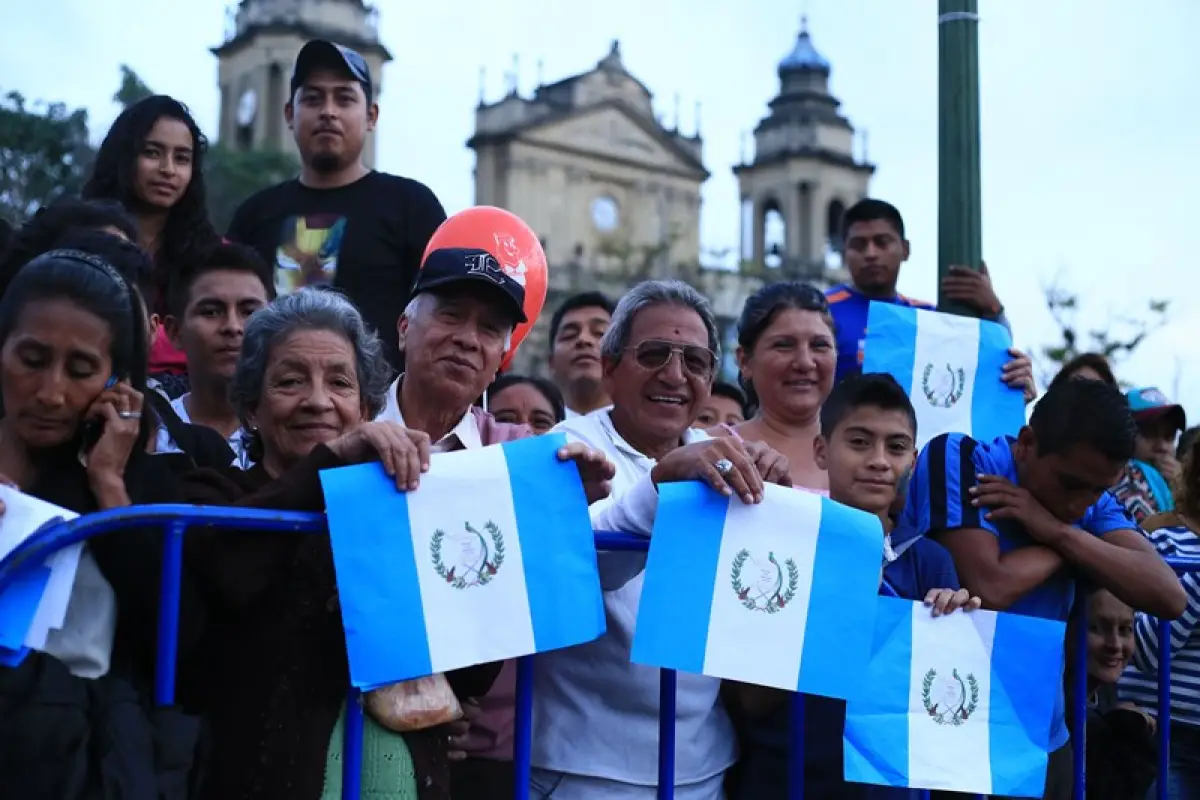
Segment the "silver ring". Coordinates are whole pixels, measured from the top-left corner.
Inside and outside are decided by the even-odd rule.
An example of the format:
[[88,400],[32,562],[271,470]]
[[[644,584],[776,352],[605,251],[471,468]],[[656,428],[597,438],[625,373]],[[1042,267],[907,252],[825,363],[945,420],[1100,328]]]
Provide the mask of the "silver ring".
[[141,412],[133,411],[121,411],[117,413],[120,419],[140,419],[142,415]]
[[726,476],[732,472],[734,468],[733,462],[728,459],[723,458],[715,462],[714,466],[720,475]]

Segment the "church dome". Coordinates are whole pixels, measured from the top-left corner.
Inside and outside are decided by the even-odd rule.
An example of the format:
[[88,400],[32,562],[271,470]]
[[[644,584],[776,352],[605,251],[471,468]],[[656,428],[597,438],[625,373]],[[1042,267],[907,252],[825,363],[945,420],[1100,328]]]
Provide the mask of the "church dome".
[[805,17],[801,23],[801,28],[793,49],[779,62],[778,69],[780,73],[789,72],[815,71],[829,74],[831,67],[830,62],[817,51],[813,44],[807,28],[807,21]]

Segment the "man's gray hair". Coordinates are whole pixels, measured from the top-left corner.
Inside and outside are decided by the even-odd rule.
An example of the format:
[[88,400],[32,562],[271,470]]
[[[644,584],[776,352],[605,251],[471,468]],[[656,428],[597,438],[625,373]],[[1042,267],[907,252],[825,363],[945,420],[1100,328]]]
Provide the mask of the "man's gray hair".
[[[408,319],[410,325],[427,310],[432,310],[438,296],[429,292],[423,292],[412,297],[402,313],[403,317]],[[511,348],[512,337],[515,330],[515,322],[512,328],[511,326],[505,336],[503,351],[507,353]]]
[[601,354],[617,362],[630,344],[630,338],[634,319],[638,312],[651,307],[662,305],[670,305],[692,310],[699,315],[706,329],[708,337],[708,348],[720,359],[720,336],[712,307],[707,298],[687,283],[677,280],[648,280],[636,285],[620,299],[613,313],[610,324],[600,343]]
[[338,293],[325,289],[307,287],[291,294],[280,297],[254,314],[247,324],[236,371],[230,387],[231,400],[243,423],[261,401],[264,382],[272,349],[280,340],[297,331],[328,331],[343,337],[352,345],[355,355],[360,395],[367,406],[369,420],[383,410],[393,371],[385,359],[379,338],[367,326],[355,306]]

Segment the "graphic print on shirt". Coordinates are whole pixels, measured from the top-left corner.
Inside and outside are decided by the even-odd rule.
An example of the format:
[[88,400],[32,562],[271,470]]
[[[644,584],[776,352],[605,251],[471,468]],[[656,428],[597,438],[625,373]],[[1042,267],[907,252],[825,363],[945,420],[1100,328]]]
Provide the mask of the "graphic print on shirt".
[[336,276],[339,255],[347,222],[345,217],[332,214],[319,213],[289,217],[284,222],[276,255],[275,281],[277,295],[285,295],[307,286],[332,285]]

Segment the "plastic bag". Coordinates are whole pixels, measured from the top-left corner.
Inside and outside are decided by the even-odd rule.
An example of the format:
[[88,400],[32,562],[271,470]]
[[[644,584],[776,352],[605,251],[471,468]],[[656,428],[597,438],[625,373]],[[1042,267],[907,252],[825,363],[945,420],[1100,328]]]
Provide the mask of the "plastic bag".
[[365,695],[364,702],[365,709],[376,722],[392,731],[400,733],[427,729],[455,721],[463,717],[463,709],[444,675],[439,674],[398,683],[369,692]]

